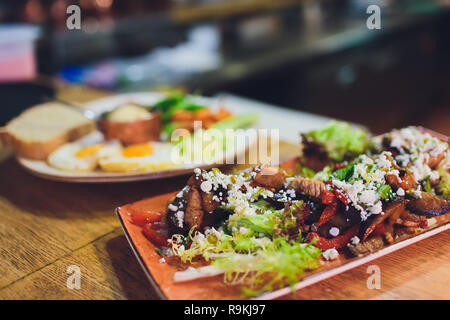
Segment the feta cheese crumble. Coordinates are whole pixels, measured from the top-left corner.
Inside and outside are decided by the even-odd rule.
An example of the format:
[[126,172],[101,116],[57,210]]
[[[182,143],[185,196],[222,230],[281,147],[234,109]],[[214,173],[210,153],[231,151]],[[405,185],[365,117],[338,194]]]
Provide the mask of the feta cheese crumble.
[[322,255],[325,259],[329,261],[337,259],[339,255],[339,253],[334,247],[323,252]]
[[329,234],[334,237],[335,237],[339,235],[340,231],[337,227],[332,227],[331,229],[330,227]]

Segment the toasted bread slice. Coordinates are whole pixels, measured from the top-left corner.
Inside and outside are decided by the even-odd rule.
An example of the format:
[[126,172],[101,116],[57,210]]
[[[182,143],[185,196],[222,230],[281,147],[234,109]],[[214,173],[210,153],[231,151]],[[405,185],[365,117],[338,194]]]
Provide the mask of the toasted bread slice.
[[94,121],[86,118],[79,112],[71,108],[55,102],[41,104],[28,109],[16,118],[10,121],[1,131],[3,141],[12,145],[17,155],[31,159],[42,160],[47,159],[48,155],[57,148],[65,143],[78,139],[94,130],[96,126]]

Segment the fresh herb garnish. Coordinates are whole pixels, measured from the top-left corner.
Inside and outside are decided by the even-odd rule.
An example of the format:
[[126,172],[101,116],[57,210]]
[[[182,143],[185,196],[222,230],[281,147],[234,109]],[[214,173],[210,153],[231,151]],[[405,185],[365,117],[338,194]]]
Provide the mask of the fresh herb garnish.
[[379,195],[384,199],[386,199],[390,198],[392,194],[391,189],[392,188],[388,185],[384,184],[380,186],[377,191],[378,191]]
[[332,174],[335,178],[339,180],[348,182],[353,177],[355,165],[354,163],[350,163],[347,167],[340,169],[336,171]]

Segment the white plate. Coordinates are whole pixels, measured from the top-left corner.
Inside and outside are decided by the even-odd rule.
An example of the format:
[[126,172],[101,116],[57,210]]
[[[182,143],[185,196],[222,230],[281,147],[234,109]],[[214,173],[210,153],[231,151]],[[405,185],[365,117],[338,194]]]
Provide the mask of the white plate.
[[[46,179],[65,182],[101,183],[108,182],[124,182],[165,178],[187,174],[192,172],[196,168],[208,169],[219,166],[217,163],[200,165],[185,165],[180,167],[158,171],[131,173],[112,173],[99,171],[87,172],[83,173],[79,172],[72,172],[60,170],[49,166],[46,162],[17,157],[18,163],[29,172],[32,174]],[[143,93],[137,93],[116,95],[92,101],[84,105],[89,109],[98,114],[112,110],[117,107],[128,102],[133,102],[145,105],[152,105],[166,96],[162,93],[145,92]],[[218,108],[220,100],[216,99],[196,96],[192,99],[197,103],[208,106],[213,110]],[[250,137],[246,140],[246,144],[236,151],[234,156],[238,157],[244,154],[248,147],[256,143],[256,138]]]

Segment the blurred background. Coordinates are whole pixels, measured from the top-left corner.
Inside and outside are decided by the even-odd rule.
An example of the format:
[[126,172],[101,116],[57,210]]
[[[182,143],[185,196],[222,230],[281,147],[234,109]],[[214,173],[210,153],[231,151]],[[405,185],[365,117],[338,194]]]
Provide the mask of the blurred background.
[[[174,86],[205,95],[227,92],[285,107],[362,123],[375,133],[410,124],[419,124],[450,135],[450,0],[188,0],[0,0],[0,126],[26,107],[52,97],[55,93],[56,84],[83,88],[88,87],[113,92],[125,92],[162,89]],[[381,30],[368,30],[366,7],[376,3],[381,9]],[[66,23],[69,16],[66,9],[73,4],[81,8],[81,29],[69,30]]]

